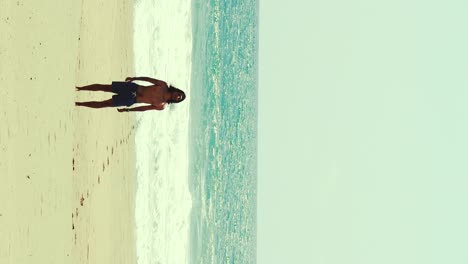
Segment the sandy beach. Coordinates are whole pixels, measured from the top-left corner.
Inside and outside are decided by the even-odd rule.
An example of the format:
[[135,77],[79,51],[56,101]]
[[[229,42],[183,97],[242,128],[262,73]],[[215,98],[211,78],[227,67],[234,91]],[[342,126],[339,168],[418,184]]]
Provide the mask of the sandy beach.
[[0,30],[2,37],[0,44],[0,178],[0,263],[135,263],[134,220],[134,139],[133,114],[119,113],[113,108],[102,110],[75,107],[75,101],[102,100],[110,98],[110,94],[95,92],[76,92],[74,87],[95,83],[109,83],[113,80],[121,80],[133,75],[132,40],[132,1],[125,0],[71,1],[46,0],[42,1],[21,0],[17,1],[0,1]]

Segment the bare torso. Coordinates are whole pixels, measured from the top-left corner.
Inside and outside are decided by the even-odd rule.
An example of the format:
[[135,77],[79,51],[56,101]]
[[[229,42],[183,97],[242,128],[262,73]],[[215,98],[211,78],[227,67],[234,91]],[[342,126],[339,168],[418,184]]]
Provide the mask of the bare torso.
[[161,106],[165,104],[166,103],[166,99],[164,97],[167,91],[168,87],[166,83],[162,84],[159,84],[147,86],[144,86],[138,85],[137,92],[136,102],[139,103],[143,103],[150,104],[154,106]]

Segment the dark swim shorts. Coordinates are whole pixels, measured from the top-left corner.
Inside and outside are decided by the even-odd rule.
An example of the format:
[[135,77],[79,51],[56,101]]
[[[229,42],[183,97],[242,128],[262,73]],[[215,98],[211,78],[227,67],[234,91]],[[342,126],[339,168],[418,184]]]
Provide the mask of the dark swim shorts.
[[117,95],[112,96],[112,105],[115,106],[130,106],[136,103],[136,93],[138,85],[134,83],[130,82],[112,82],[112,92],[116,93]]

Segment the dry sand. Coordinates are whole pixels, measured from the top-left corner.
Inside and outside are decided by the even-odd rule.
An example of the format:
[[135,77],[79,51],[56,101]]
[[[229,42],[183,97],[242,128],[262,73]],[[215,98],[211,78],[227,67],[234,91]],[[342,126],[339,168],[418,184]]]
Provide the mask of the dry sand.
[[84,0],[80,1],[46,0],[0,0],[0,142],[0,263],[101,263],[135,263],[134,222],[133,218],[134,190],[134,143],[133,114],[119,113],[113,108],[102,110],[74,107],[74,101],[102,100],[110,98],[109,94],[98,92],[76,92],[74,87],[94,83],[107,83],[133,75],[132,60],[132,0]]

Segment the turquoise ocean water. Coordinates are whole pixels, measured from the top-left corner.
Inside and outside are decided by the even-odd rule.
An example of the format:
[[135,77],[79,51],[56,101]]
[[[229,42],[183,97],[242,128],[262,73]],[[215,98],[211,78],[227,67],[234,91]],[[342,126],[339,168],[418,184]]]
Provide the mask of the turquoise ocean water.
[[135,0],[134,13],[134,61],[136,75],[157,77],[187,92],[187,100],[179,104],[172,105],[163,111],[137,113],[135,142],[137,183],[135,203],[135,217],[137,264],[166,263],[255,263],[256,259],[257,125],[257,103],[258,3],[254,0],[231,1],[189,0]]
[[189,186],[192,197],[192,209],[190,219],[190,241],[189,251],[191,263],[256,263],[256,203],[257,181],[257,110],[258,36],[258,2],[254,0],[230,1],[207,1],[197,0],[192,2],[192,28],[193,38],[189,134]]

